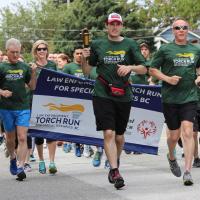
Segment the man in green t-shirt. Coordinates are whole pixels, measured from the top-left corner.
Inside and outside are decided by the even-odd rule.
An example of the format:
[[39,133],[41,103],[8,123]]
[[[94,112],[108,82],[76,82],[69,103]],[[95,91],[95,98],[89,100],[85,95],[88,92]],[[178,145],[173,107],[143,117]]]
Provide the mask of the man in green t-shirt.
[[[162,81],[162,91],[163,111],[166,123],[169,130],[169,135],[167,141],[169,150],[169,154],[167,156],[172,173],[177,177],[181,177],[181,171],[174,155],[174,150],[181,133],[184,141],[185,169],[183,179],[184,185],[192,185],[193,183],[192,177],[190,172],[191,170],[194,150],[193,129],[193,125],[196,114],[196,102],[198,101],[197,88],[196,84],[200,82],[199,71],[200,73],[199,67],[200,49],[196,46],[187,42],[188,28],[188,23],[184,20],[178,19],[174,21],[172,27],[173,33],[175,38],[173,42],[162,46],[155,55],[151,63],[150,74]],[[197,78],[196,71],[199,76]]]
[[[131,83],[136,84],[150,85],[149,84],[149,75],[147,74],[137,74],[133,72],[132,72],[130,76],[130,79]],[[141,42],[139,46],[140,46],[140,49],[141,53],[145,59],[146,65],[147,66],[149,66],[150,62],[150,48],[148,44],[144,41],[142,42]]]
[[[144,66],[145,62],[143,57],[141,54],[137,44],[134,40],[121,36],[121,32],[123,27],[122,17],[116,13],[111,13],[108,17],[106,25],[108,36],[104,38],[92,42],[91,48],[84,48],[82,60],[83,70],[85,74],[89,75],[92,66],[97,66],[97,72],[98,76],[95,83],[93,98],[93,105],[96,121],[97,131],[103,130],[104,140],[104,146],[105,152],[110,164],[111,168],[108,175],[109,182],[114,184],[115,188],[118,189],[124,186],[124,180],[119,172],[119,163],[120,155],[122,151],[124,143],[124,135],[129,117],[131,107],[132,93],[130,85],[128,82],[130,74],[133,71],[139,74],[145,74],[147,70]],[[86,58],[89,58],[88,63]]]
[[66,65],[65,66],[63,70],[63,72],[69,74],[74,75],[78,77],[82,77],[83,79],[84,75],[81,67],[81,61],[82,51],[82,47],[75,47],[73,53],[73,62],[70,63]]
[[[8,58],[8,62],[4,62],[0,64],[0,71],[5,75],[4,79],[1,84],[0,89],[0,118],[2,119],[6,135],[6,145],[9,152],[10,158],[10,171],[12,175],[17,175],[17,180],[21,181],[25,179],[26,175],[24,171],[24,164],[26,156],[27,150],[27,131],[29,126],[30,114],[30,104],[26,93],[26,89],[25,85],[27,84],[31,89],[35,89],[36,83],[36,67],[31,65],[31,68],[26,64],[18,60],[20,55],[21,48],[21,44],[19,40],[12,38],[6,41],[6,49]],[[15,146],[15,134],[18,138],[18,153],[17,151],[18,168],[16,163]]]
[[[77,77],[83,78],[84,76],[81,66],[81,60],[83,48],[79,46],[78,46],[74,48],[73,55],[73,62],[70,63],[64,66],[63,72],[69,74],[73,75]],[[90,157],[93,153],[93,151],[90,145],[84,145],[83,148],[83,155],[86,157]],[[77,157],[81,157],[81,147],[79,143],[76,143],[75,146],[75,154]],[[69,145],[72,145],[68,143],[67,144],[65,143],[64,145],[66,148],[67,149]]]

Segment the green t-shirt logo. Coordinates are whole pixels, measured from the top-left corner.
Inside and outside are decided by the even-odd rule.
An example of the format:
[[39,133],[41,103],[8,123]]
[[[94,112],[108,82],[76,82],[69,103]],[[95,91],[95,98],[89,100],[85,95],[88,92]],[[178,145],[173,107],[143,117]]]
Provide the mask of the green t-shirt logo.
[[176,57],[173,61],[174,63],[174,66],[188,66],[194,63],[194,59],[195,55],[192,53],[178,53],[177,55],[176,53]]

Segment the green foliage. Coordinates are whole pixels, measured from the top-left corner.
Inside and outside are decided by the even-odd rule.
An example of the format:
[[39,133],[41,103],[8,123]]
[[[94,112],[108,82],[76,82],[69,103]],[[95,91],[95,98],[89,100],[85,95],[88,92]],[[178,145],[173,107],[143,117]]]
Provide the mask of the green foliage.
[[0,49],[4,50],[5,41],[9,38],[14,37],[20,39],[23,44],[23,52],[27,53],[26,57],[29,61],[32,45],[36,40],[41,39],[45,40],[49,43],[51,52],[64,52],[69,53],[75,46],[83,44],[80,33],[82,29],[86,27],[89,29],[92,40],[105,35],[105,22],[109,13],[114,12],[120,13],[123,17],[124,25],[123,35],[137,39],[144,38],[153,44],[153,33],[154,27],[159,27],[159,31],[171,24],[176,17],[181,17],[188,20],[192,28],[198,27],[200,8],[199,0],[149,0],[145,0],[145,5],[140,7],[137,3],[137,0],[133,0],[131,3],[127,3],[127,0],[119,0],[115,1],[111,0],[74,0],[69,4],[65,3],[61,0],[40,0],[36,1],[30,0],[29,5],[25,7],[19,2],[14,4],[15,9],[14,13],[10,8],[5,8],[0,10],[1,18],[2,19],[0,33]]

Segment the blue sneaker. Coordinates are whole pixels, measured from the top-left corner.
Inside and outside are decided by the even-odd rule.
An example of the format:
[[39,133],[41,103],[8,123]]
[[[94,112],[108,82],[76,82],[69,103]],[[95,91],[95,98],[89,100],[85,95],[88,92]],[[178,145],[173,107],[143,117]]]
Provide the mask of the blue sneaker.
[[49,173],[51,174],[55,174],[57,171],[57,169],[54,162],[51,162],[49,166]]
[[103,152],[98,152],[98,150],[95,154],[92,162],[94,167],[99,167],[101,163],[102,153]]
[[17,171],[17,176],[16,180],[21,181],[23,181],[26,177],[26,175],[23,168],[21,167],[22,168],[18,168]]
[[75,150],[75,154],[77,157],[81,157],[81,151],[80,146],[76,146]]
[[63,146],[63,151],[66,153],[70,152],[72,148],[72,145],[69,143],[64,143]]
[[110,164],[108,160],[105,160],[104,168],[107,169],[111,169],[111,168]]
[[41,174],[45,174],[46,173],[46,169],[45,162],[44,161],[40,161],[39,164],[39,171]]
[[[110,164],[107,158],[105,161],[105,163],[104,168],[107,169],[111,169],[111,168]],[[117,161],[118,169],[120,165],[120,159],[118,157]]]
[[13,175],[17,175],[17,162],[15,157],[14,159],[10,160],[10,173]]

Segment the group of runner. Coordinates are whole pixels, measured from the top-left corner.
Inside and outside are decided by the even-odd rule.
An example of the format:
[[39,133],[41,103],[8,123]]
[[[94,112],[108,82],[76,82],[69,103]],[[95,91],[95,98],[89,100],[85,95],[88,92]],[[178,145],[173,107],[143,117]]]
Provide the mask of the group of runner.
[[[73,62],[69,63],[69,57],[64,54],[56,56],[60,64],[60,71],[80,77],[95,78],[96,80],[94,87],[93,100],[92,99],[97,131],[103,131],[104,143],[104,149],[110,168],[108,175],[108,180],[116,189],[120,189],[125,185],[125,181],[119,171],[120,165],[120,157],[124,144],[124,135],[128,121],[131,107],[132,93],[130,83],[147,84],[155,84],[156,81],[161,81],[162,89],[162,98],[163,112],[167,126],[167,142],[169,151],[167,157],[171,171],[175,176],[180,177],[182,173],[177,161],[174,151],[178,140],[182,137],[185,163],[183,177],[183,181],[184,185],[192,185],[193,181],[191,173],[192,163],[194,155],[194,143],[193,132],[199,129],[193,129],[194,124],[198,125],[197,104],[199,101],[198,86],[200,82],[200,47],[187,41],[187,37],[189,29],[189,25],[184,19],[176,19],[172,25],[172,30],[174,37],[174,41],[161,47],[150,60],[149,54],[151,49],[145,41],[138,45],[135,40],[122,36],[123,21],[121,16],[117,13],[110,13],[105,24],[107,31],[107,37],[92,41],[89,48],[77,47],[73,53]],[[10,158],[10,173],[17,176],[17,180],[22,181],[27,177],[23,167],[27,157],[27,133],[29,124],[31,109],[31,99],[27,94],[27,88],[30,88],[31,93],[36,88],[37,78],[42,68],[57,70],[56,64],[50,60],[49,47],[46,41],[42,40],[38,40],[33,44],[32,53],[34,61],[30,66],[19,60],[21,48],[21,44],[19,40],[12,38],[6,41],[6,50],[8,61],[0,63],[0,118],[3,123],[3,127],[5,131],[6,145]],[[47,144],[49,153],[49,172],[53,174],[57,172],[57,168],[55,164],[56,141],[52,140],[47,140]],[[39,160],[39,173],[46,173],[46,166],[43,154],[44,138],[35,138],[35,142],[37,147]],[[63,144],[63,149],[67,152],[74,146],[76,156],[81,157],[81,144],[73,144],[68,141]],[[99,166],[103,150],[97,147],[93,162],[93,166]],[[91,147],[87,145],[83,145],[86,157],[90,157],[92,153]],[[16,137],[18,142],[17,153],[16,150]],[[65,64],[61,64],[63,60],[66,60]]]

